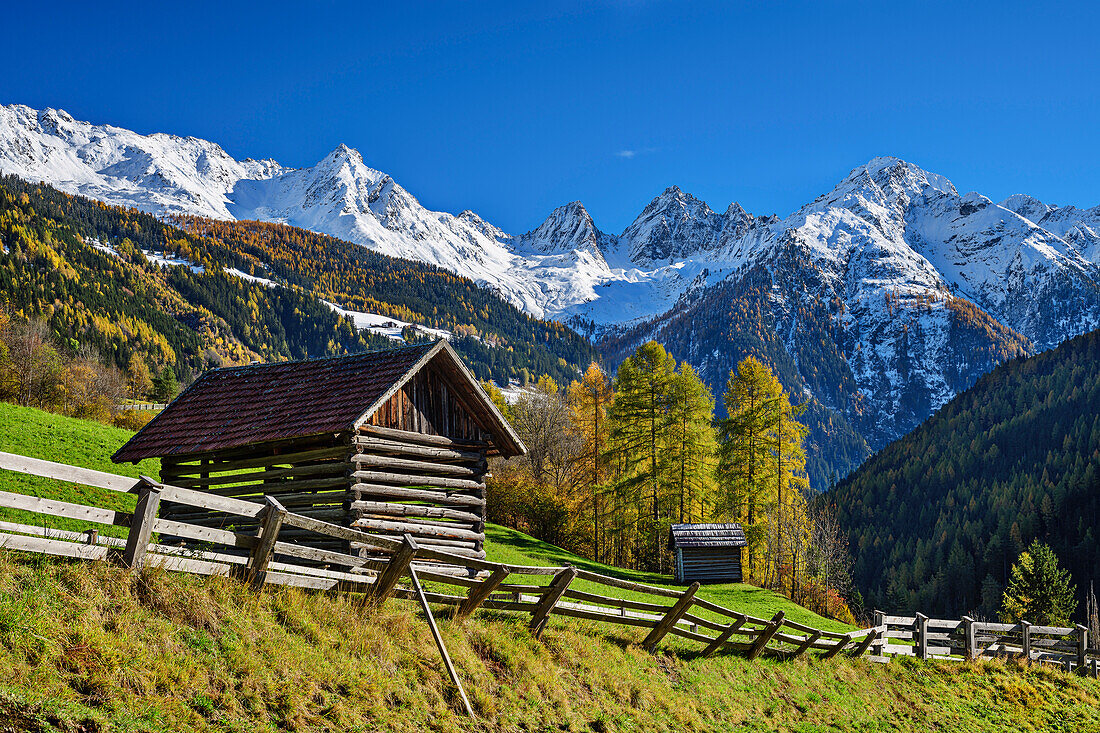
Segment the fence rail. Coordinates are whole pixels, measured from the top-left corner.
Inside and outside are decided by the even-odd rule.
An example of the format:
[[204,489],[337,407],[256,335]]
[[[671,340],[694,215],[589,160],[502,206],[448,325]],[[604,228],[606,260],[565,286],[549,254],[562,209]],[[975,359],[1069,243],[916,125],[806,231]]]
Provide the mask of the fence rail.
[[[89,524],[88,531],[59,530],[14,522],[0,522],[0,548],[89,560],[115,560],[129,567],[158,567],[181,572],[239,577],[254,585],[285,585],[317,591],[347,591],[367,594],[380,603],[391,597],[418,600],[419,594],[410,570],[430,587],[422,591],[427,603],[452,607],[457,618],[464,618],[480,608],[530,613],[530,629],[539,637],[552,616],[572,617],[649,630],[642,646],[653,651],[668,634],[702,644],[705,656],[721,651],[789,658],[814,652],[825,658],[842,653],[862,655],[885,629],[879,626],[843,634],[796,623],[779,614],[770,619],[753,617],[695,596],[698,583],[680,591],[606,576],[573,567],[524,566],[470,558],[434,547],[420,546],[409,536],[399,541],[290,512],[270,496],[263,504],[165,484],[147,477],[133,478],[0,452],[1,469],[137,496],[133,513],[1,491],[0,506]],[[220,513],[225,519],[223,527],[202,526],[157,517],[162,500]],[[308,539],[321,536],[344,540],[368,549],[367,557],[311,547]],[[259,520],[259,529],[243,533],[233,529],[234,519]],[[125,527],[125,537],[107,536],[95,527]]]
[[884,630],[871,647],[872,658],[883,662],[894,656],[907,656],[945,661],[959,661],[986,658],[1012,658],[1064,666],[1066,670],[1090,675],[1095,678],[1100,674],[1100,649],[1089,647],[1089,634],[1086,626],[1060,627],[1037,625],[1024,621],[1013,624],[983,622],[967,617],[958,620],[931,618],[920,614],[910,617],[889,615],[876,610],[874,623]]

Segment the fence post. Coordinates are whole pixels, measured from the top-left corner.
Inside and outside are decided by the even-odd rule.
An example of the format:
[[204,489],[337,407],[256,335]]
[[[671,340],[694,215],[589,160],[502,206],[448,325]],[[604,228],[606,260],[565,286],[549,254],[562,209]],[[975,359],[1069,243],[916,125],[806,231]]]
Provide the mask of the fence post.
[[919,612],[915,615],[914,626],[914,631],[917,649],[916,649],[918,658],[923,659],[928,659],[927,621],[929,617]]
[[971,661],[976,659],[976,642],[975,623],[973,618],[965,615],[962,619],[964,626],[966,654],[966,658]]
[[137,569],[143,567],[145,554],[153,532],[153,526],[157,516],[161,494],[161,485],[149,478],[141,475],[138,487],[138,496],[122,556],[122,564],[127,567]]
[[409,534],[404,534],[402,541],[402,546],[395,551],[389,560],[385,568],[375,581],[371,589],[370,598],[373,603],[381,605],[392,593],[402,575],[408,570],[418,549],[418,545]]
[[[877,656],[884,656],[885,634],[880,634],[876,636],[871,648],[872,655]],[[874,612],[874,626],[880,628],[884,626],[885,613],[876,609]]]
[[717,652],[726,641],[747,621],[743,615],[740,619],[736,619],[725,628],[707,647],[704,651],[701,656],[706,657],[710,656]]
[[509,575],[509,571],[503,567],[498,567],[483,581],[470,589],[465,599],[458,608],[456,615],[456,620],[461,620],[467,617],[475,611]]
[[1086,673],[1087,669],[1088,627],[1079,624],[1076,625],[1077,643],[1077,662],[1078,672],[1082,674]]
[[256,544],[252,548],[245,569],[245,575],[250,585],[254,588],[259,588],[264,584],[268,565],[272,557],[277,538],[284,520],[288,513],[278,500],[270,496],[265,496],[265,508],[263,512]]
[[768,626],[761,630],[757,637],[754,641],[748,653],[748,659],[752,660],[758,657],[763,651],[767,643],[782,626],[785,615],[783,611],[779,611],[775,615]]
[[1031,625],[1028,621],[1021,619],[1020,623],[1021,627],[1023,654],[1029,664],[1031,661],[1032,646],[1031,641]]
[[662,638],[674,627],[677,622],[688,610],[693,602],[694,596],[700,586],[699,582],[693,582],[650,632],[642,643],[642,647],[648,652],[652,653]]
[[556,575],[534,609],[530,623],[530,630],[536,639],[540,638],[548,622],[549,617],[554,607],[577,574],[577,570],[572,566],[568,566]]

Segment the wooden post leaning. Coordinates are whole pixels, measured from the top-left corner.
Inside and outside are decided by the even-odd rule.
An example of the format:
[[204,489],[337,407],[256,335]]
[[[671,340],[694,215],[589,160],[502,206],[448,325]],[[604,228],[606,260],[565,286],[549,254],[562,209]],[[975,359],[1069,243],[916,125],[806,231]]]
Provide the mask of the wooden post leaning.
[[455,617],[458,621],[464,619],[475,611],[509,575],[509,571],[503,567],[498,567],[481,583],[470,588],[466,598],[457,609]]
[[842,651],[852,640],[852,636],[850,633],[844,635],[837,643],[828,649],[821,657],[823,659],[830,659]]
[[766,645],[777,632],[782,625],[785,615],[783,611],[779,611],[774,616],[768,626],[761,630],[748,651],[748,659],[753,660],[760,656]]
[[271,496],[265,496],[265,507],[260,522],[260,526],[256,544],[252,547],[245,569],[245,576],[249,584],[254,588],[260,588],[264,584],[268,565],[271,559],[280,530],[288,512],[277,499]]
[[565,592],[572,581],[577,575],[577,570],[572,566],[567,566],[555,576],[533,611],[530,623],[530,630],[536,639],[540,639],[550,615],[557,602]]
[[929,617],[922,613],[917,612],[915,616],[914,627],[914,631],[917,657],[923,660],[928,659],[928,646],[927,629]]
[[401,577],[407,572],[411,570],[411,563],[419,547],[410,534],[404,534],[402,544],[394,553],[389,560],[385,568],[372,586],[369,598],[374,604],[381,605],[392,594]]
[[145,476],[141,476],[137,486],[138,496],[121,559],[123,565],[130,568],[139,569],[144,566],[144,557],[150,541],[157,516],[161,494],[161,484]]
[[440,652],[446,669],[461,698],[467,714],[471,718],[476,717],[465,692],[460,679],[454,667],[436,624],[428,602],[414,568],[410,564],[408,568],[411,584],[420,602],[431,632]]
[[865,638],[850,652],[850,655],[854,657],[858,657],[864,654],[875,642],[875,641],[879,636],[883,627],[877,625],[873,630],[869,632]]
[[676,623],[690,608],[695,594],[701,585],[697,582],[693,582],[646,637],[642,644],[643,649],[651,653],[655,650],[656,646],[673,627]]
[[730,624],[711,642],[701,655],[703,657],[709,657],[718,651],[740,627],[746,623],[746,618],[743,614],[741,617]]

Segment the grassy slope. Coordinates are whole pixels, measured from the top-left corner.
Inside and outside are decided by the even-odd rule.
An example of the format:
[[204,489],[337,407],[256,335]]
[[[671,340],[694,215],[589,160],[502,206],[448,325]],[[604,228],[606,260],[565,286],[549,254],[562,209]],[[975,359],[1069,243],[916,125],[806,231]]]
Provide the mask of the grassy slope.
[[[680,590],[684,587],[674,585],[670,576],[618,568],[589,560],[515,530],[488,524],[486,548],[489,560],[518,564],[562,565],[570,564],[593,572],[638,582]],[[853,627],[821,616],[792,602],[779,594],[750,585],[732,583],[703,586],[697,595],[729,608],[762,618],[769,618],[782,609],[788,619],[828,630],[846,631]],[[581,590],[611,595],[611,589],[582,581],[575,581],[574,586]],[[654,602],[663,602],[651,596],[615,590],[613,594]],[[527,580],[523,582],[549,582],[548,578]]]
[[[642,631],[554,618],[541,642],[531,639],[522,616],[484,613],[461,625],[442,620],[443,634],[481,719],[474,724],[459,716],[430,635],[410,604],[394,601],[379,610],[366,609],[355,598],[314,596],[279,588],[256,595],[233,581],[156,573],[136,576],[112,566],[57,562],[0,552],[0,730],[297,730],[496,730],[702,730],[1061,730],[1100,729],[1100,685],[1051,670],[1015,670],[997,664],[949,665],[902,663],[880,666],[854,660],[784,663],[727,656],[698,660],[689,644],[671,640],[655,658],[636,648]],[[96,468],[112,468],[105,459],[126,433],[0,405],[0,449],[69,460]],[[490,550],[497,559],[593,565],[517,533],[492,527]],[[779,600],[737,585],[707,589],[714,599],[762,615]],[[41,426],[62,427],[85,447],[42,437]],[[622,576],[659,583],[662,577],[618,571]],[[38,485],[38,489],[65,493],[66,487]],[[12,474],[1,474],[0,487],[11,486]]]

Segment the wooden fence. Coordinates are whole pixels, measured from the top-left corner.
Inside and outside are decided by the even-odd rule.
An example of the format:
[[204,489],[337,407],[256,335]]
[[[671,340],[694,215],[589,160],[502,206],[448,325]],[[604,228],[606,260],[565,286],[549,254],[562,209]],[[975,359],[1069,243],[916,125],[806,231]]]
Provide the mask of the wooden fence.
[[1089,647],[1088,629],[1080,625],[1071,628],[1035,625],[1024,621],[1014,624],[984,622],[967,617],[957,620],[931,618],[922,614],[913,617],[895,616],[875,611],[876,627],[884,630],[871,645],[871,658],[882,662],[894,656],[908,656],[945,661],[958,661],[985,658],[1018,659],[1063,666],[1067,670],[1098,677],[1100,664],[1100,649]]
[[[156,567],[191,573],[240,577],[255,585],[285,585],[319,591],[363,592],[380,602],[392,597],[419,599],[415,578],[431,583],[423,594],[429,603],[450,607],[460,620],[480,608],[530,613],[530,629],[540,637],[552,615],[579,618],[649,630],[642,645],[651,652],[669,634],[699,643],[705,656],[721,651],[738,651],[754,658],[763,654],[789,658],[813,652],[829,658],[840,653],[864,654],[882,630],[874,627],[840,634],[787,620],[782,612],[769,619],[756,618],[695,596],[699,584],[676,590],[601,575],[577,568],[510,565],[457,555],[435,547],[418,546],[410,536],[398,541],[293,513],[268,496],[263,504],[164,484],[147,477],[136,479],[0,452],[0,468],[137,496],[134,513],[0,491],[0,506],[89,523],[88,532],[67,531],[0,521],[0,548],[90,560],[114,559],[128,567]],[[219,513],[225,516],[224,528],[194,525],[157,516],[162,499]],[[373,550],[372,558],[310,547],[311,538],[337,538]],[[258,519],[258,531],[233,531],[233,522]],[[94,526],[126,527],[125,537],[104,536]]]

